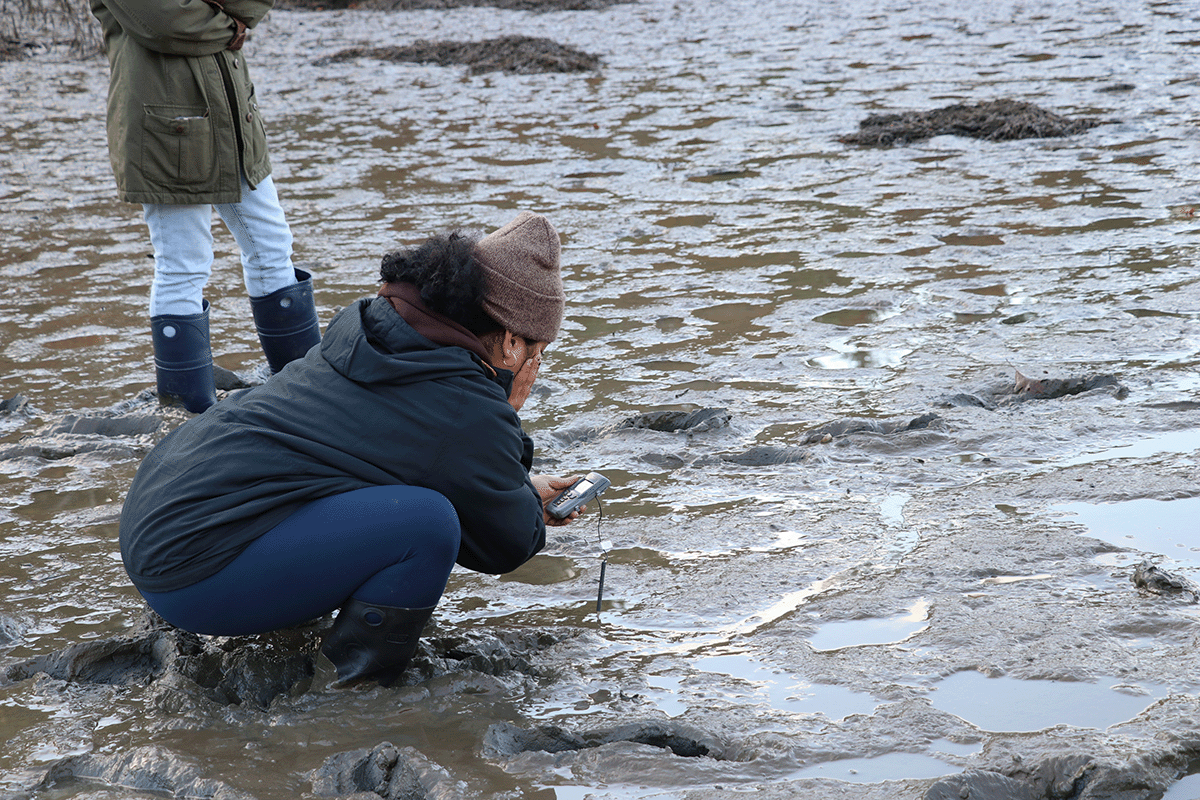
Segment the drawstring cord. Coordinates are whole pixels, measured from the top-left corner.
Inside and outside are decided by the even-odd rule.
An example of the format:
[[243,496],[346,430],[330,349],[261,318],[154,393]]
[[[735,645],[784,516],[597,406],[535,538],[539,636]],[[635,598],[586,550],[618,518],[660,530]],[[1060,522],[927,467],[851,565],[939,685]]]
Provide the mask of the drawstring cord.
[[601,538],[600,527],[603,516],[603,507],[599,497],[597,495],[596,499],[598,507],[597,530],[597,539],[601,560],[598,591],[596,605],[596,611],[599,615],[602,609],[605,575],[607,563],[607,551]]

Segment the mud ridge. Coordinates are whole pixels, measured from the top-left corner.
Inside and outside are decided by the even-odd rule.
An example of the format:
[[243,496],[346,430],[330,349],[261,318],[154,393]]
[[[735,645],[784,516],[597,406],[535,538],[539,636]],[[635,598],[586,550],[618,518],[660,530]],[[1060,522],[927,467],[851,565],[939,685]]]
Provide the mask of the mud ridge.
[[724,408],[702,408],[694,411],[670,410],[647,412],[636,415],[625,420],[617,426],[618,429],[625,428],[646,429],[663,432],[680,432],[697,433],[726,427],[733,416]]
[[630,742],[648,745],[670,751],[677,756],[693,758],[705,757],[726,761],[727,747],[717,737],[704,731],[674,721],[636,720],[613,727],[574,733],[553,724],[526,729],[507,723],[498,723],[490,726],[484,738],[484,749],[495,755],[509,757],[532,751],[557,753],[596,748],[618,742]]
[[1077,800],[1157,800],[1187,764],[1188,754],[1173,753],[1145,764],[1135,763],[1116,765],[1102,763],[1087,755],[1068,755],[1051,758],[1032,766],[1017,763],[1010,771],[973,770],[938,780],[925,793],[924,800]]
[[[9,665],[0,670],[0,686],[27,680],[40,674],[72,684],[153,686],[160,705],[182,708],[211,703],[220,706],[242,706],[265,711],[278,696],[294,696],[309,690],[315,671],[323,625],[313,624],[256,636],[234,637],[203,637],[173,627],[150,612],[129,635],[72,644],[62,650]],[[439,636],[434,632],[422,639],[418,653],[398,685],[411,685],[434,678],[465,673],[477,673],[494,677],[543,677],[533,660],[537,652],[579,635],[576,631],[539,629]]]
[[265,710],[276,697],[307,689],[315,670],[317,631],[312,627],[290,629],[256,637],[203,637],[172,627],[149,613],[129,635],[75,643],[62,650],[9,665],[0,672],[0,686],[22,681],[41,675],[75,684],[143,686],[158,684],[160,702],[177,706],[180,693],[198,696],[219,706],[242,705]]
[[369,58],[397,62],[430,63],[442,66],[463,65],[468,67],[471,74],[499,71],[521,74],[590,72],[598,69],[600,65],[599,57],[545,38],[511,35],[478,42],[459,42],[419,40],[411,45],[382,47],[352,47],[316,61],[318,66],[362,58]]
[[401,683],[408,684],[454,673],[469,671],[497,677],[515,674],[532,677],[544,677],[532,661],[539,651],[578,636],[580,632],[564,628],[559,629],[544,629],[498,630],[485,633],[458,633],[451,635],[438,635],[437,631],[428,633],[422,638],[418,652]]
[[127,791],[131,789],[139,791],[175,797],[204,798],[208,800],[254,800],[251,796],[220,781],[202,776],[198,767],[180,755],[153,744],[111,755],[90,754],[65,758],[51,765],[41,783],[34,787],[36,791],[60,789],[75,782],[105,785]]
[[462,796],[460,788],[445,769],[433,763],[413,747],[398,748],[390,742],[383,742],[373,747],[340,753],[328,758],[322,766],[310,774],[313,794],[319,797],[351,797],[362,798],[362,792],[391,800],[435,800]]
[[858,435],[870,435],[887,436],[935,428],[941,419],[936,413],[927,413],[911,419],[893,420],[878,420],[855,418],[833,421],[803,434],[799,445],[786,446],[758,445],[739,453],[727,453],[719,456],[722,461],[747,466],[765,466],[803,462],[812,458],[811,445],[830,443],[837,439]]
[[1095,119],[1069,119],[1029,103],[1012,99],[1001,99],[972,105],[956,104],[930,111],[911,111],[891,114],[871,115],[861,122],[857,133],[839,137],[841,143],[884,147],[920,141],[939,135],[956,135],[992,141],[1000,141],[1030,138],[1063,137],[1077,134],[1104,123]]
[[1049,400],[1078,395],[1092,391],[1102,391],[1119,400],[1127,397],[1130,391],[1113,374],[1100,374],[1082,377],[1057,378],[1053,377],[1031,378],[1016,370],[1012,381],[995,384],[972,393],[957,393],[943,398],[937,402],[941,407],[970,406],[994,410],[1000,407],[1032,400]]
[[1189,579],[1175,575],[1159,568],[1148,561],[1143,561],[1135,569],[1131,577],[1133,585],[1152,594],[1161,595],[1178,595],[1187,602],[1194,603],[1200,602],[1200,587]]
[[25,412],[28,406],[28,398],[21,394],[17,394],[10,398],[0,401],[0,414],[15,414]]
[[568,446],[586,442],[620,431],[633,430],[648,430],[667,433],[685,433],[691,435],[713,431],[727,427],[733,416],[724,408],[712,408],[706,407],[689,411],[676,409],[658,410],[639,413],[618,422],[602,425],[586,425],[552,431],[548,434],[563,445]]
[[159,430],[163,421],[161,417],[149,414],[110,414],[80,415],[70,414],[23,438],[17,444],[0,447],[0,461],[17,458],[40,458],[48,460],[59,460],[87,452],[98,452],[120,458],[144,455],[153,444],[153,437]]

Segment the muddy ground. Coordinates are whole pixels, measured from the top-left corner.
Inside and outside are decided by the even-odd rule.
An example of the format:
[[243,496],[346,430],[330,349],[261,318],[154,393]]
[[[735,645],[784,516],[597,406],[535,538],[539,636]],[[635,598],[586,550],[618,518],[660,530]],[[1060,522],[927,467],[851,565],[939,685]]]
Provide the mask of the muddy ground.
[[[271,138],[275,174],[323,319],[372,290],[381,253],[451,226],[494,228],[526,206],[547,213],[563,235],[567,318],[522,419],[537,444],[537,470],[567,474],[597,469],[614,480],[600,510],[552,537],[544,554],[500,579],[456,570],[413,667],[398,687],[337,690],[316,646],[327,620],[270,636],[222,639],[172,631],[147,614],[116,557],[117,521],[125,489],[144,453],[187,415],[157,405],[145,318],[148,243],[138,209],[114,202],[103,137],[106,66],[52,44],[0,65],[0,278],[0,551],[0,797],[27,800],[146,798],[718,798],[1098,798],[1190,800],[1200,795],[1200,705],[1194,659],[1200,635],[1197,454],[1200,450],[1198,224],[1195,25],[1180,8],[1068,2],[979,6],[690,4],[646,1],[572,10],[494,8],[276,10],[247,45]],[[1006,98],[1091,125],[1030,138],[988,140],[957,129],[878,148],[840,141],[868,118],[983,105]],[[521,35],[596,56],[596,69],[524,73],[370,57],[371,48],[495,41]],[[218,226],[209,301],[223,392],[264,376],[231,241]]]

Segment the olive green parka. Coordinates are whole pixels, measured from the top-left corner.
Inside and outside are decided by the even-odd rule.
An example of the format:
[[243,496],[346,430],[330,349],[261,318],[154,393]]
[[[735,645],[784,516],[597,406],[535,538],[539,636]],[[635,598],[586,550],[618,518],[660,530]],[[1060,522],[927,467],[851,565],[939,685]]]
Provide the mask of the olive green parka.
[[228,49],[245,27],[253,28],[272,7],[272,0],[124,0],[91,0],[91,10],[101,23],[110,69],[107,115],[109,154],[121,201],[155,204],[212,204],[236,202],[241,198],[240,177],[243,172],[251,189],[271,173],[266,136],[243,52]]

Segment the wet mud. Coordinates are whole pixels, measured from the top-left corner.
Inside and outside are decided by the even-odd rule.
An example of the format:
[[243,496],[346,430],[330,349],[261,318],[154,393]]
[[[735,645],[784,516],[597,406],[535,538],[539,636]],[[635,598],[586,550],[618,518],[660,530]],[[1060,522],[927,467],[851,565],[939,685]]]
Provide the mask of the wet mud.
[[1125,798],[1132,800],[1147,800],[1160,797],[1190,757],[1186,749],[1173,757],[1135,766],[1117,766],[1097,762],[1086,756],[1065,756],[1049,759],[1033,766],[1017,765],[1008,772],[971,771],[936,782],[925,795],[925,800],[1048,800],[1067,798],[1074,800],[1091,800]]
[[399,748],[387,741],[375,746],[331,756],[318,770],[314,770],[311,776],[313,794],[318,797],[351,797],[363,800],[367,798],[380,797],[390,800],[434,800],[453,797],[460,787],[445,770],[432,763],[413,747]]
[[349,9],[390,11],[413,10],[439,10],[468,7],[487,7],[501,9],[540,12],[594,10],[603,9],[618,3],[631,2],[631,0],[284,0],[276,4],[277,8],[305,10],[322,10]]
[[1139,588],[1156,595],[1177,595],[1193,603],[1200,601],[1200,589],[1195,582],[1183,577],[1171,573],[1149,562],[1143,562],[1135,569],[1131,579],[1132,583]]
[[[787,4],[568,3],[272,11],[248,43],[281,195],[323,319],[372,291],[380,254],[440,230],[497,226],[525,206],[547,213],[562,233],[568,312],[521,418],[537,444],[536,470],[568,475],[596,469],[614,480],[600,507],[550,535],[546,550],[509,576],[455,572],[412,667],[394,687],[338,689],[317,645],[328,620],[265,637],[199,638],[155,623],[124,574],[116,542],[121,500],[143,456],[188,414],[157,403],[145,313],[149,246],[139,210],[116,203],[104,145],[105,65],[48,45],[0,66],[0,277],[0,554],[0,797],[39,800],[188,796],[267,800],[302,797],[605,800],[819,797],[823,800],[986,798],[1189,800],[1200,774],[1200,689],[1194,669],[1198,637],[1200,386],[1195,168],[1200,145],[1186,93],[1195,88],[1195,44],[1179,8],[1091,2],[924,6],[854,3],[796,11]],[[1027,98],[1067,120],[1107,123],[1030,140],[937,135],[892,148],[845,144],[838,137],[885,110],[978,105],[989,97]],[[469,31],[544,39],[597,55],[603,68],[572,75],[460,69],[363,57],[314,65],[325,54],[418,42],[461,42]],[[231,238],[218,225],[208,298],[223,395],[266,378]]]
[[1027,102],[1011,99],[1001,99],[969,105],[955,104],[934,110],[872,115],[860,122],[857,133],[839,137],[839,141],[847,144],[881,146],[902,145],[942,135],[956,135],[992,141],[1069,136],[1081,133],[1103,123],[1094,119],[1070,119]]
[[1016,370],[1014,379],[1010,382],[1005,381],[992,383],[974,392],[961,392],[941,398],[938,404],[944,407],[957,406],[975,406],[991,410],[1031,400],[1050,400],[1082,394],[1086,392],[1100,392],[1119,400],[1129,396],[1129,390],[1116,376],[1108,374],[1061,378],[1057,377],[1030,378]]
[[519,74],[591,72],[600,67],[599,57],[545,38],[514,35],[475,42],[419,41],[407,46],[349,48],[317,61],[318,66],[364,58],[395,62],[430,63],[442,66],[466,65],[471,74],[501,71]]

